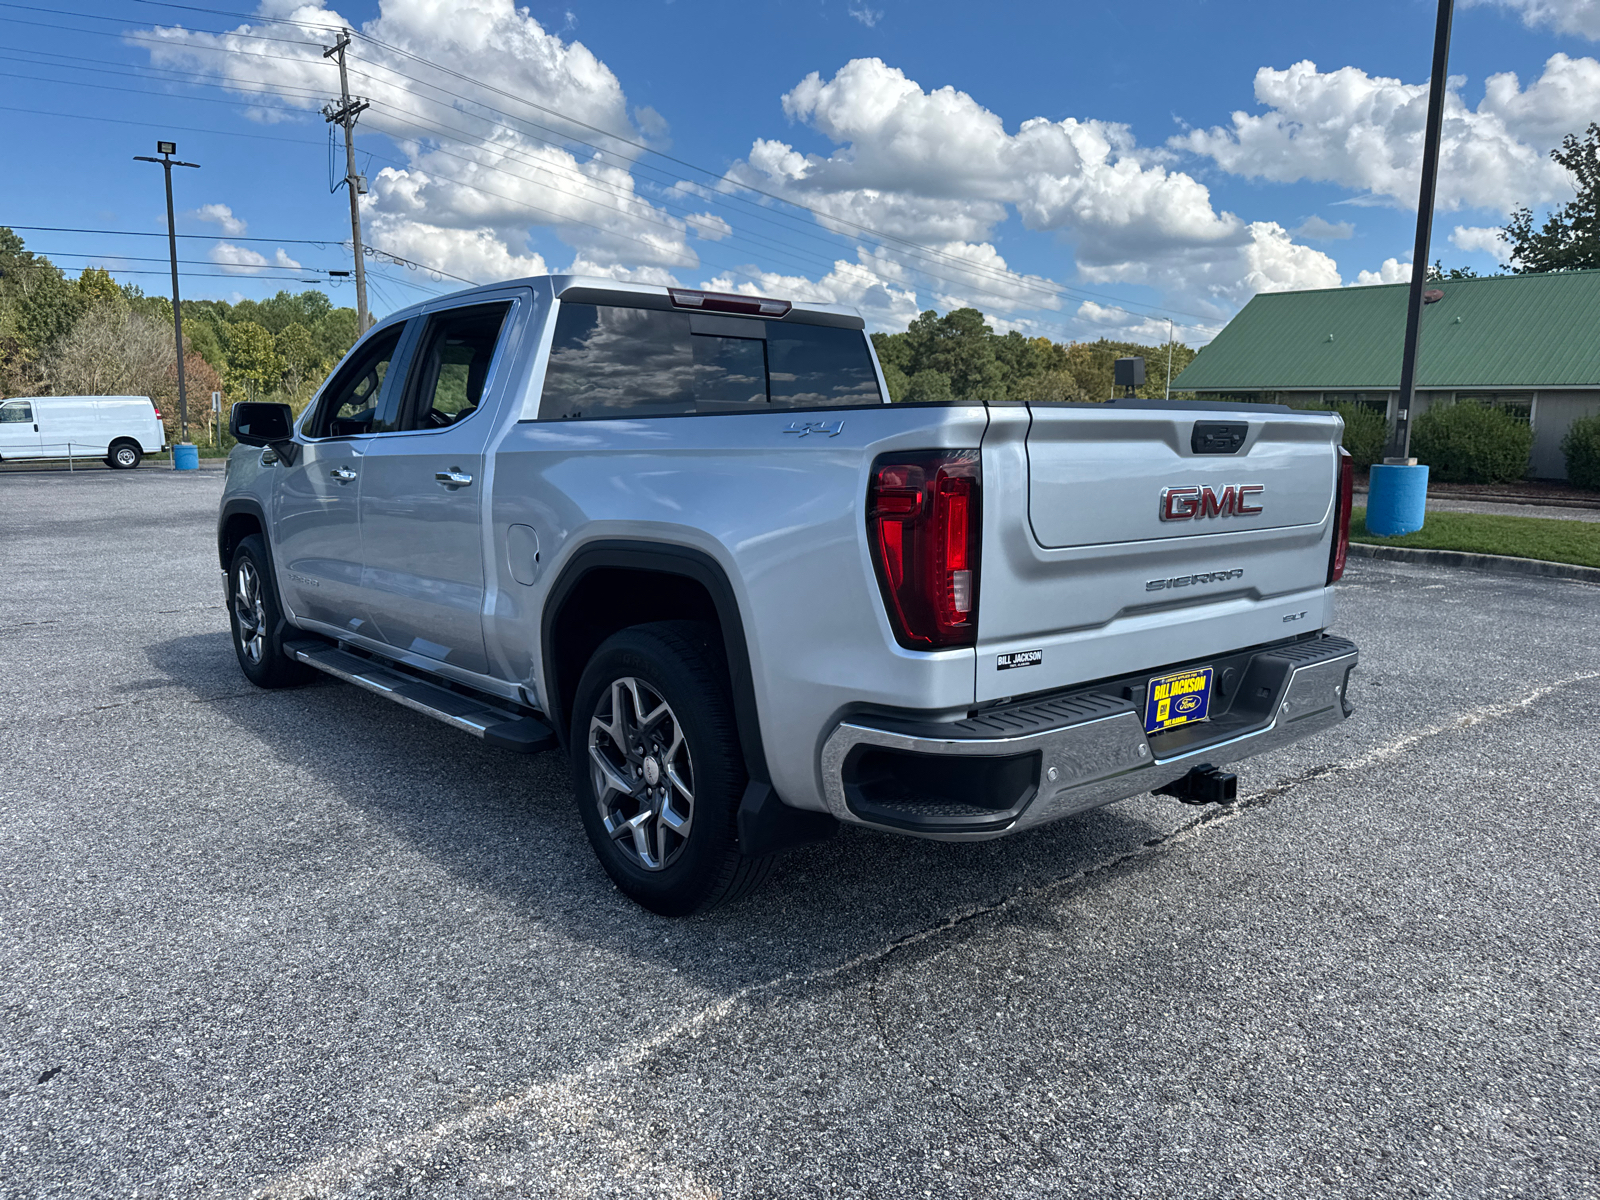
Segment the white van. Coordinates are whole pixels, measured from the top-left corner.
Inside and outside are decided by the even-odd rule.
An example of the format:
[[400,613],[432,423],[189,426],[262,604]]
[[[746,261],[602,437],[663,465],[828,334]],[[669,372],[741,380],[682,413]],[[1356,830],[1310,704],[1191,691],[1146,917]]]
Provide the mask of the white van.
[[112,468],[129,469],[137,466],[144,455],[165,449],[164,432],[159,411],[150,398],[141,396],[91,396],[83,397],[31,397],[0,401],[0,460],[90,458],[101,458]]

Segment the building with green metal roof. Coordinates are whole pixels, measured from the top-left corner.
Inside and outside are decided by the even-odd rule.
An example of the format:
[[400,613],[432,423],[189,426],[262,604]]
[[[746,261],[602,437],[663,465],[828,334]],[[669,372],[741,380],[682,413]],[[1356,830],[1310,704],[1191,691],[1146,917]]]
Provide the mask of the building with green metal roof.
[[[1564,479],[1565,465],[1559,443],[1574,419],[1600,412],[1600,271],[1592,270],[1430,282],[1422,319],[1417,381],[1417,416],[1431,406],[1470,400],[1506,409],[1532,425],[1535,434],[1530,474],[1540,478]],[[1382,409],[1393,422],[1397,406],[1408,284],[1257,294],[1173,382],[1174,391],[1291,403],[1356,403]]]

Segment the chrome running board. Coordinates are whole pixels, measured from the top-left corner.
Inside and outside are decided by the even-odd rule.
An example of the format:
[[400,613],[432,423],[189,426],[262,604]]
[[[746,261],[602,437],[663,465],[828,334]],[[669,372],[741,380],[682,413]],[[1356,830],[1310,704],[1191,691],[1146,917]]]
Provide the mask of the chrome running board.
[[485,740],[487,744],[521,753],[535,753],[557,747],[555,731],[539,718],[515,711],[476,693],[468,694],[429,682],[384,663],[381,659],[361,656],[321,640],[301,639],[284,643],[285,652],[295,660]]

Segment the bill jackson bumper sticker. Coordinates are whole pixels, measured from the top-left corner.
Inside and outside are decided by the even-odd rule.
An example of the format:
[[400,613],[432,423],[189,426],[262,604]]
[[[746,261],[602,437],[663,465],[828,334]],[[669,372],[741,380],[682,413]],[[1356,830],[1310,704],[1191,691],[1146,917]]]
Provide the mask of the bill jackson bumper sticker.
[[1042,649],[1000,654],[997,657],[997,670],[1005,670],[1040,665],[1042,661]]

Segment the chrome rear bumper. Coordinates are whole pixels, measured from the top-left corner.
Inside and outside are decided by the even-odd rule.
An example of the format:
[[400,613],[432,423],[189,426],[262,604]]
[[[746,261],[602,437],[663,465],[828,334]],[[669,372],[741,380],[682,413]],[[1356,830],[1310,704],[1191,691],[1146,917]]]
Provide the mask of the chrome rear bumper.
[[[1345,696],[1347,676],[1359,659],[1357,647],[1343,638],[1326,637],[1261,651],[1252,660],[1279,680],[1253,720],[1254,709],[1212,727],[1213,740],[1195,740],[1193,726],[1180,746],[1168,735],[1146,736],[1136,700],[1084,693],[1050,696],[937,726],[890,722],[845,721],[837,726],[823,744],[820,764],[826,801],[832,814],[842,821],[946,840],[984,840],[1038,825],[1171,784],[1201,762],[1221,765],[1287,745],[1342,722],[1351,712]],[[920,801],[913,795],[889,801],[875,800],[852,774],[874,749],[944,761],[952,772],[983,765],[968,759],[1009,760],[1017,767],[1006,777],[1013,788],[1020,768],[1031,770],[1032,786],[966,806],[947,795]],[[873,759],[879,777],[896,762],[892,753]]]

